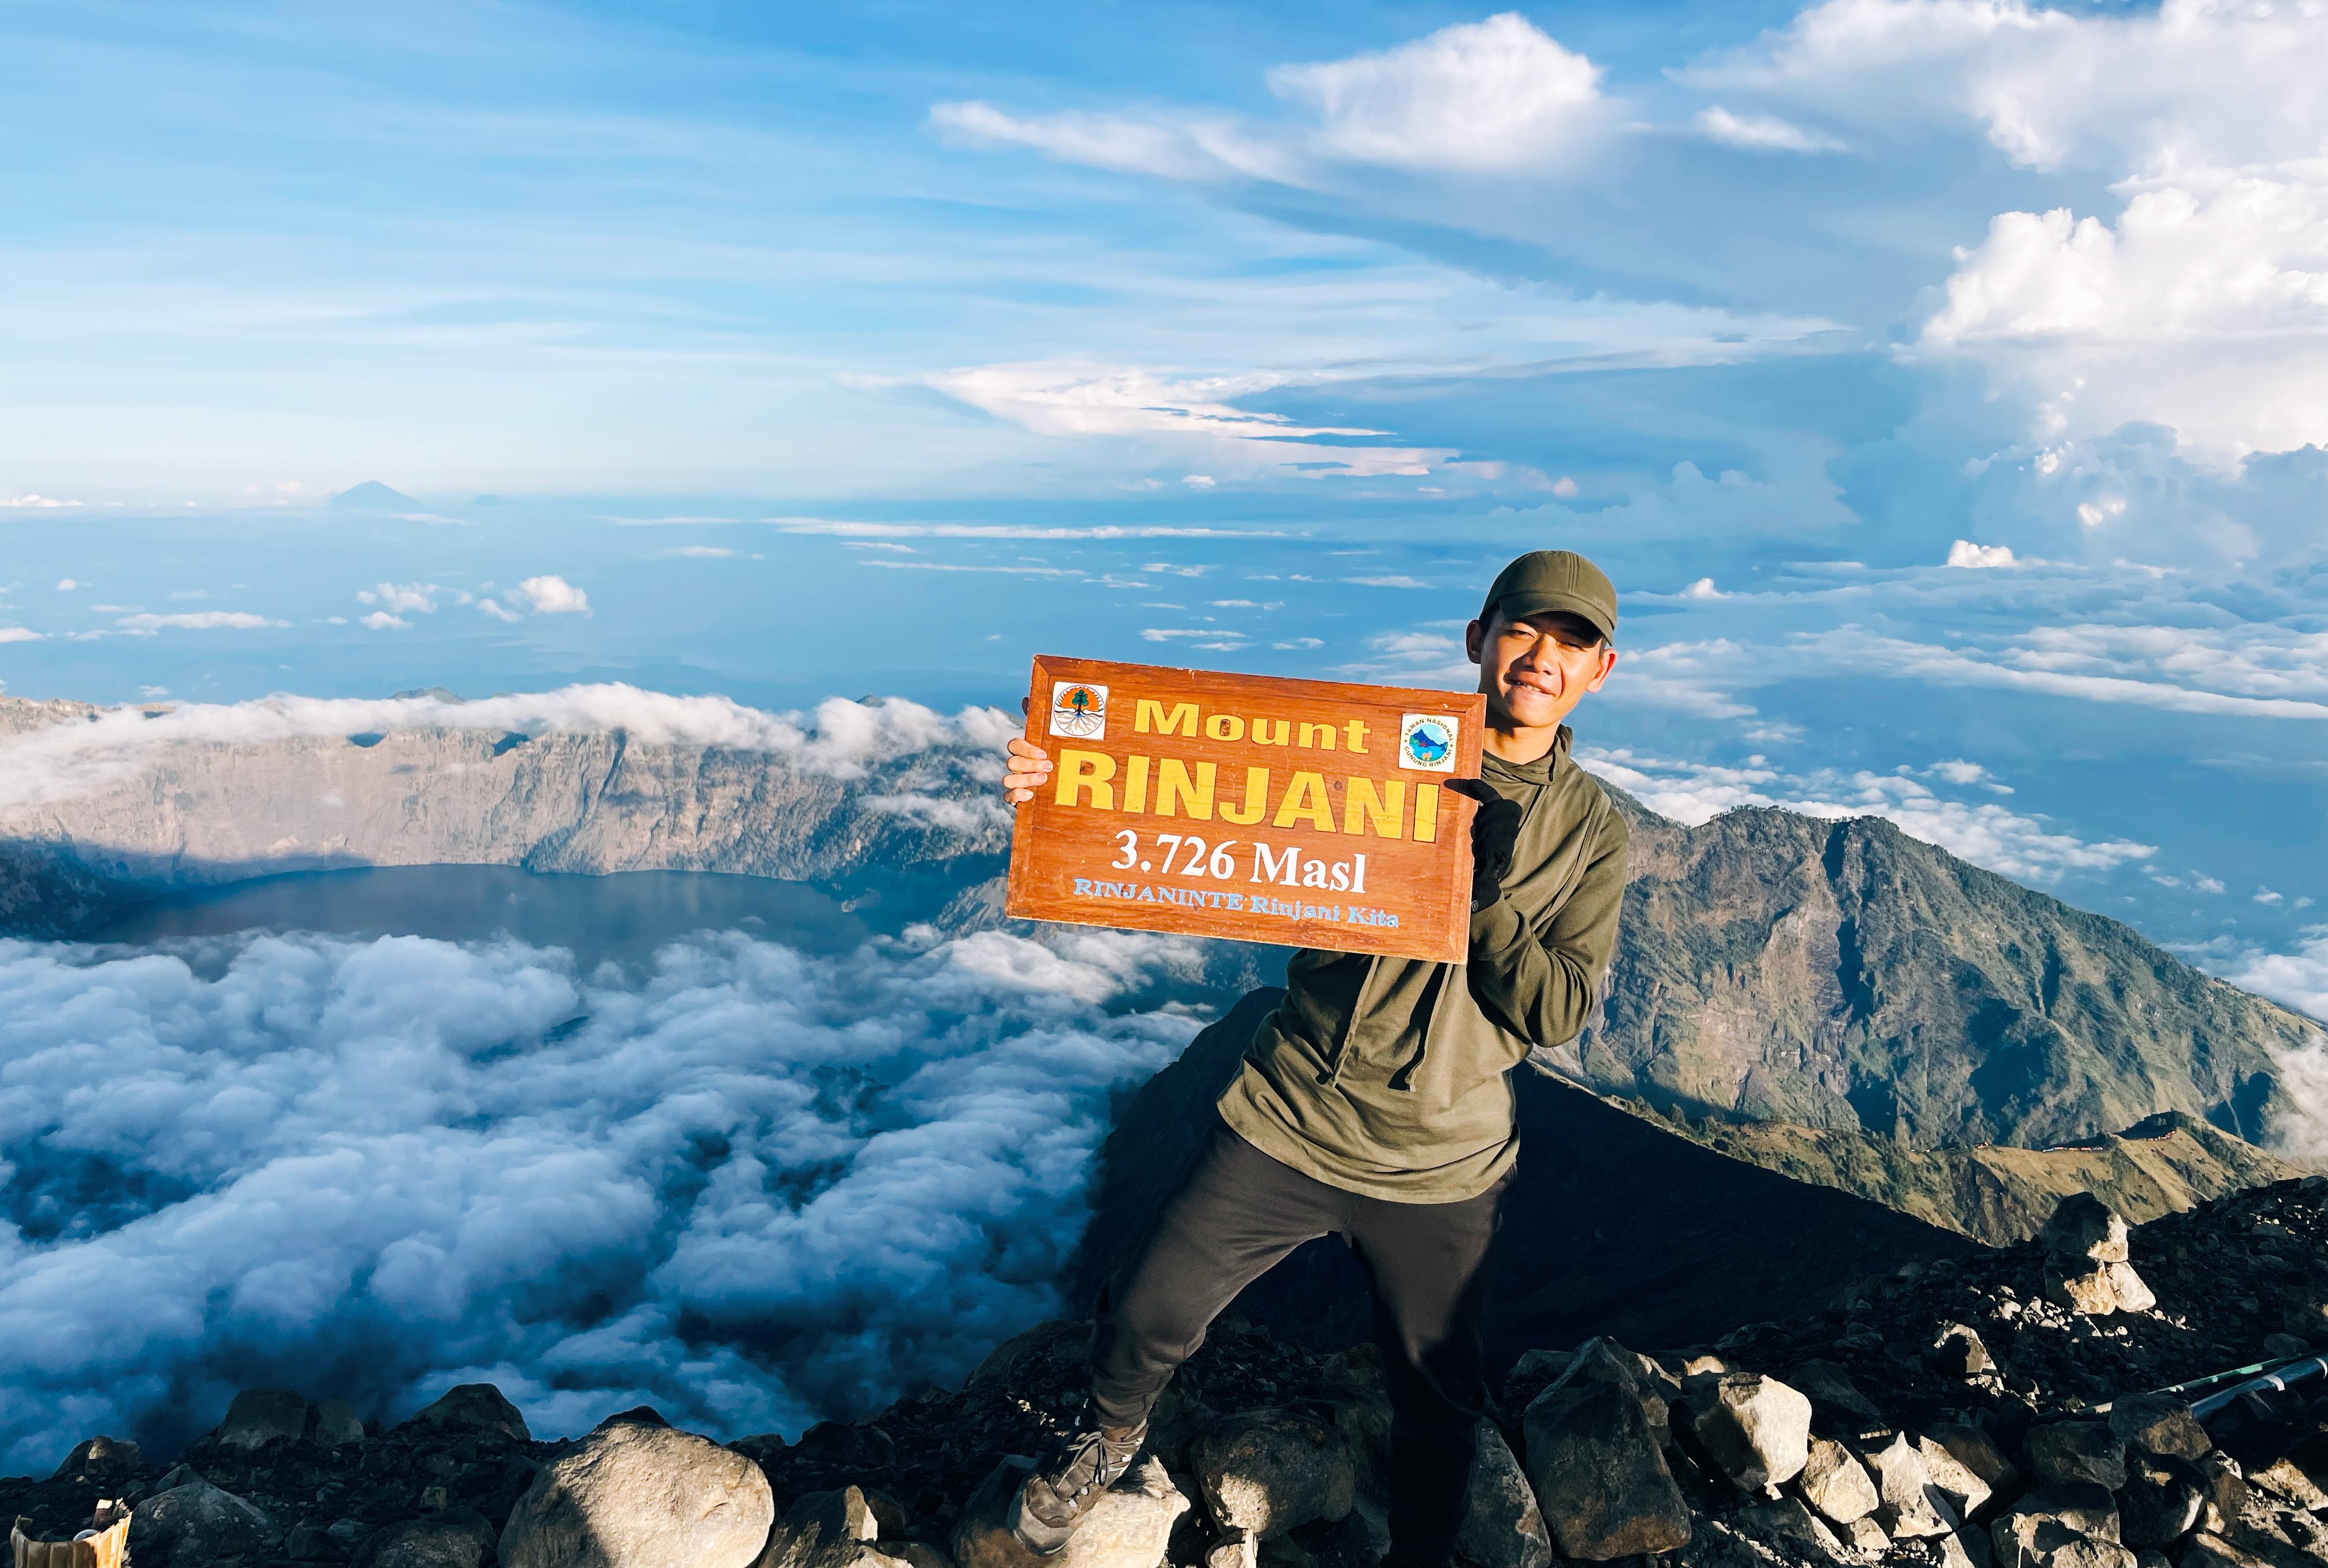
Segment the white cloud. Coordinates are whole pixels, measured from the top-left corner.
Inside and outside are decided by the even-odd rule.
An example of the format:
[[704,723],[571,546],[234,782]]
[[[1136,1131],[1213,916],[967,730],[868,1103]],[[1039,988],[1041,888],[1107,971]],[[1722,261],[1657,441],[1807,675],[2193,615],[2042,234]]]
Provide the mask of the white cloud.
[[0,626],[0,643],[10,643],[42,640],[44,634],[23,626]]
[[434,583],[400,585],[382,581],[371,588],[359,591],[355,596],[360,603],[379,605],[385,610],[399,614],[408,613],[431,614],[436,609],[436,596],[441,590]]
[[1866,672],[1887,672],[1950,685],[1994,686],[2171,711],[2314,720],[2328,719],[2328,634],[2302,634],[2261,624],[2243,628],[2244,635],[2175,628],[2086,626],[2039,628],[1999,650],[1976,650],[1875,636],[1854,627],[1797,637],[1795,650]]
[[71,577],[60,578],[56,586],[56,591],[64,592],[73,592],[84,585]]
[[375,611],[360,617],[359,624],[368,628],[376,630],[395,629],[410,629],[411,623],[393,614],[384,611]]
[[571,614],[590,615],[590,608],[586,593],[558,575],[542,575],[521,580],[509,594],[521,599],[538,615]]
[[482,612],[497,620],[506,623],[513,623],[522,619],[521,614],[506,607],[490,597],[476,600],[476,607]]
[[250,612],[208,611],[162,615],[145,613],[121,616],[116,624],[132,635],[152,635],[164,629],[205,630],[270,628],[286,625],[286,622],[269,619]]
[[1323,156],[1414,170],[1474,174],[1510,173],[1540,165],[1567,149],[1585,127],[1599,99],[1599,66],[1549,37],[1517,13],[1504,13],[1478,23],[1451,25],[1408,44],[1331,62],[1279,67],[1268,74],[1272,91],[1311,108],[1320,123],[1309,144]]
[[1358,586],[1406,589],[1424,589],[1430,587],[1430,584],[1405,574],[1385,574],[1381,575],[1355,577],[1341,579],[1347,583]]
[[1191,474],[1183,476],[1182,484],[1193,489],[1210,489],[1216,487],[1216,481],[1209,475]]
[[931,127],[949,138],[973,145],[1021,146],[1069,163],[1189,183],[1255,180],[1313,186],[1333,178],[1338,165],[1367,165],[1447,174],[1502,175],[1538,169],[1570,154],[1592,131],[1601,102],[1597,65],[1549,37],[1516,12],[1452,25],[1406,44],[1331,61],[1280,66],[1267,74],[1272,92],[1310,112],[1309,123],[1260,123],[1219,111],[1067,112],[1028,117],[979,100],[938,103],[929,111]]
[[2284,901],[2284,895],[2265,887],[2259,888],[2253,896],[2253,902],[2265,906],[2276,906]]
[[2226,885],[2220,879],[2194,872],[2192,886],[2197,892],[2208,895],[2223,895],[2226,891]]
[[[2209,962],[2208,966],[2230,983],[2263,995],[2318,1019],[2328,1019],[2328,925],[2307,926],[2294,952],[2276,953],[2253,949]],[[2328,1128],[2328,1118],[2320,1123]]]
[[[1172,1058],[1198,1022],[1124,1002],[1197,971],[1196,943],[1094,931],[1044,944],[993,933],[935,944],[884,943],[823,958],[732,934],[671,944],[645,975],[578,974],[569,955],[511,945],[254,935],[125,957],[58,945],[0,942],[0,1035],[12,1065],[0,1155],[22,1181],[63,1182],[104,1218],[47,1236],[0,1235],[0,1470],[44,1470],[90,1429],[184,1440],[215,1420],[240,1382],[299,1385],[326,1366],[364,1413],[395,1421],[456,1381],[498,1380],[542,1436],[568,1435],[637,1403],[724,1437],[859,1415],[931,1382],[957,1383],[997,1341],[1063,1309],[1055,1283],[1070,1260],[1112,1100]],[[91,1095],[91,1081],[136,1088]]]
[[1985,546],[1959,539],[1952,543],[1944,565],[1950,568],[1971,569],[1989,569],[2011,568],[2018,564],[2010,548],[2002,545]]
[[63,500],[29,493],[0,496],[0,508],[26,509],[39,510],[78,507],[83,503],[74,500]]
[[1703,109],[1694,120],[1698,129],[1710,139],[1750,150],[1812,153],[1842,151],[1845,144],[1830,136],[1814,133],[1771,115],[1735,114],[1718,105]]
[[1680,596],[1687,599],[1704,600],[1717,599],[1724,596],[1717,588],[1713,578],[1709,577],[1694,580],[1681,591]]
[[1198,577],[1216,568],[1208,564],[1179,565],[1159,561],[1151,561],[1141,566],[1139,570],[1143,573],[1180,576],[1186,577]]
[[765,521],[789,533],[837,536],[855,541],[853,549],[912,550],[907,547],[879,541],[899,538],[974,539],[1037,540],[1150,539],[1156,538],[1287,538],[1284,530],[1225,529],[1202,526],[1159,526],[1101,525],[1083,526],[869,522],[805,518],[773,518]]
[[735,557],[738,552],[731,548],[700,545],[688,545],[671,548],[661,553],[672,557],[696,559],[726,559]]

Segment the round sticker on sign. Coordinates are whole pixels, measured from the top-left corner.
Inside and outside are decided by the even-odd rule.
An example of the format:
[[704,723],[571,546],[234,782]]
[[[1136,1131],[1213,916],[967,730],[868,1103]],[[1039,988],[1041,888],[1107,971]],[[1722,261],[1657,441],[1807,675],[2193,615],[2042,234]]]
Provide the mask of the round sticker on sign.
[[1448,716],[1408,713],[1402,718],[1399,761],[1403,768],[1450,774],[1455,767],[1457,720]]

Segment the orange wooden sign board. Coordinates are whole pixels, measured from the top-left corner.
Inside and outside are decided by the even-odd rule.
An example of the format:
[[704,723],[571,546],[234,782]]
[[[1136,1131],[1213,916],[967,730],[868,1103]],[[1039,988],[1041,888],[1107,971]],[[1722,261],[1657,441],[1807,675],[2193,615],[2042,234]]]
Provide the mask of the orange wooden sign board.
[[1262,677],[1043,656],[1034,662],[1026,737],[1049,753],[1055,773],[1017,812],[1005,913],[1014,916],[1461,962],[1468,954],[1473,802],[1444,786],[1478,775],[1484,700],[1480,694]]

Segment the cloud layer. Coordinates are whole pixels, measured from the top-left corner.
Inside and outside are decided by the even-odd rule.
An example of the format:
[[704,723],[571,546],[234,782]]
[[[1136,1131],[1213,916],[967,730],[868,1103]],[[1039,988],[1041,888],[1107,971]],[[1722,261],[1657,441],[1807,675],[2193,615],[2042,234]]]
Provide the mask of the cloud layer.
[[570,1432],[643,1400],[690,1424],[728,1434],[800,1428],[966,1372],[991,1344],[1058,1308],[1054,1282],[1076,1236],[1110,1094],[1160,1066],[1197,1027],[1189,1016],[1112,1010],[1147,983],[1197,970],[1191,943],[1074,932],[1049,946],[990,933],[951,943],[879,943],[830,959],[729,934],[671,944],[646,977],[576,973],[567,954],[509,945],[253,936],[143,953],[0,942],[0,1471],[46,1470],[75,1440],[99,1429],[176,1441],[216,1421],[235,1387],[273,1384],[343,1395],[393,1419],[460,1380],[498,1381],[541,1432]]

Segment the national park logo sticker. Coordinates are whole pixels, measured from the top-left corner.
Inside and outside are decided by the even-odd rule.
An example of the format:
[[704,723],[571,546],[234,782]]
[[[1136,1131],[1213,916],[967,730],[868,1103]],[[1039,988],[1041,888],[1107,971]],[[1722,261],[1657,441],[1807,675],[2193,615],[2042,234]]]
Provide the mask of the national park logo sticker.
[[1403,768],[1440,773],[1451,773],[1455,767],[1457,719],[1439,715],[1406,713],[1402,718],[1398,763]]
[[1105,684],[1055,681],[1048,725],[1048,734],[1083,739],[1103,739],[1109,689]]

